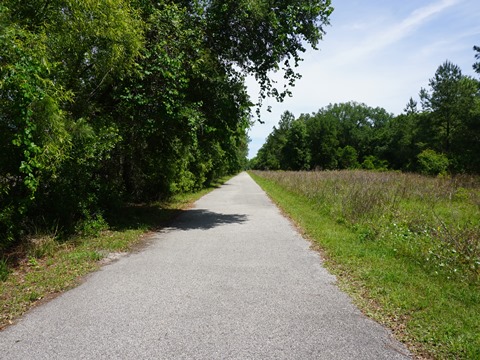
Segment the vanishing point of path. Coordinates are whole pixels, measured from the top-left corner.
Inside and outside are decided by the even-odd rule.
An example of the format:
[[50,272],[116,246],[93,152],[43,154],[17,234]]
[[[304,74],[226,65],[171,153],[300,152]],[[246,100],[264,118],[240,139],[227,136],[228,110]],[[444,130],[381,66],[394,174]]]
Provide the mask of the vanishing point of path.
[[324,269],[318,256],[246,173],[242,173],[197,202],[194,208],[185,212],[169,227],[156,234],[148,247],[106,266],[89,277],[82,285],[31,311],[16,324],[0,332],[0,359],[303,359],[408,359],[408,351],[400,344],[392,340],[389,331],[362,315],[352,304],[349,298],[335,286],[335,278]]

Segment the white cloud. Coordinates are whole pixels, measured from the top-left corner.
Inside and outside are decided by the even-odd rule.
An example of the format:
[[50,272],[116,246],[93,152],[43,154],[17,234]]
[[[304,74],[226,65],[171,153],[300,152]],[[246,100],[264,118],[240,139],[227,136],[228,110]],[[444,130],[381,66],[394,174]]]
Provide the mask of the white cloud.
[[[361,41],[360,45],[356,46],[351,49],[346,49],[342,52],[331,58],[329,62],[334,64],[343,63],[349,63],[361,60],[361,58],[374,56],[376,52],[390,46],[414,33],[417,29],[427,22],[434,16],[460,2],[457,0],[443,0],[418,9],[412,12],[408,17],[389,26],[382,24],[382,28],[377,24],[369,29],[374,34]],[[364,25],[359,28],[365,28]]]

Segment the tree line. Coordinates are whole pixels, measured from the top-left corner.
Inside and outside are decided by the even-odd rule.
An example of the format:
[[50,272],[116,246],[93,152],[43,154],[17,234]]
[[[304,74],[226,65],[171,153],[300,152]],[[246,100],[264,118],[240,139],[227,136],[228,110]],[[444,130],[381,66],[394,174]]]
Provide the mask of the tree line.
[[245,166],[248,141],[246,132],[252,122],[252,102],[246,92],[245,77],[252,74],[261,85],[257,106],[268,95],[280,100],[289,93],[288,89],[278,90],[269,77],[270,71],[282,71],[291,86],[299,76],[296,69],[307,44],[315,47],[322,38],[332,9],[329,0],[269,0],[265,1],[243,0],[130,0],[40,0],[36,1],[4,0],[0,5],[0,213],[0,251],[14,244],[27,233],[31,224],[41,222],[68,231],[81,221],[95,220],[121,203],[150,201],[201,188],[220,176],[235,172]]
[[[390,169],[425,173],[431,175],[450,173],[480,173],[480,82],[476,79],[462,74],[460,67],[446,60],[436,71],[434,77],[430,79],[428,89],[421,89],[419,93],[420,104],[410,98],[403,113],[396,116],[379,107],[374,108],[360,103],[352,102],[329,105],[320,109],[317,113],[303,114],[296,119],[293,114],[287,111],[281,117],[278,126],[274,128],[259,151],[256,157],[251,160],[250,166],[255,169],[271,170],[354,169],[358,168],[384,170]],[[474,46],[475,58],[480,59],[480,47]],[[480,75],[480,61],[472,66]]]

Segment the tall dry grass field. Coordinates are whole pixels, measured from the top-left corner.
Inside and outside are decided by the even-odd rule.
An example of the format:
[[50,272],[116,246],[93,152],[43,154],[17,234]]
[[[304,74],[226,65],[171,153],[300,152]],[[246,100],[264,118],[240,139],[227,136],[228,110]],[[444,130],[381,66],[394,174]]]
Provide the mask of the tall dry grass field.
[[362,298],[367,312],[372,312],[376,318],[389,324],[401,339],[407,342],[417,353],[438,358],[480,358],[480,177],[464,176],[434,178],[413,174],[361,171],[328,171],[324,172],[252,172],[253,176],[307,232],[323,249],[334,272],[350,281],[350,290]]
[[462,281],[478,281],[480,277],[480,177],[460,176],[453,178],[432,178],[419,175],[389,172],[349,171],[329,171],[327,172],[260,172],[260,176],[274,181],[289,191],[297,193],[312,202],[318,211],[352,227],[360,236],[361,240],[370,241],[378,241],[391,244],[400,255],[413,257],[420,261],[427,267],[434,269],[435,273],[452,276]]

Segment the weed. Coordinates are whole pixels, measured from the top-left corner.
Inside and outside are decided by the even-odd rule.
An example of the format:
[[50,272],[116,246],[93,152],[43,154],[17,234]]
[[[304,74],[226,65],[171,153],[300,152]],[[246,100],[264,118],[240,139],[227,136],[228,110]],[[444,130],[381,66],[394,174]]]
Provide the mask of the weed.
[[29,255],[27,263],[29,265],[27,266],[33,267],[37,267],[38,265],[38,263],[37,258],[30,256]]
[[0,281],[6,281],[10,272],[8,265],[7,260],[3,258],[0,258]]
[[91,250],[90,251],[86,250],[82,250],[78,250],[73,252],[70,252],[67,256],[68,259],[75,263],[81,263],[87,261],[97,261],[102,260],[103,256],[100,252]]
[[27,255],[39,259],[44,257],[53,255],[58,248],[58,244],[55,239],[54,235],[37,235],[27,239]]
[[41,299],[41,295],[37,292],[35,291],[31,291],[27,296],[27,300],[31,302],[37,301],[37,300]]
[[101,232],[108,229],[108,224],[104,218],[102,214],[96,214],[92,216],[88,213],[85,214],[85,219],[79,222],[76,227],[76,232],[80,235],[86,237],[94,237],[99,236]]
[[358,234],[358,238],[361,242],[368,241],[372,241],[376,239],[378,235],[373,226],[361,225],[357,224],[353,226],[354,231]]

